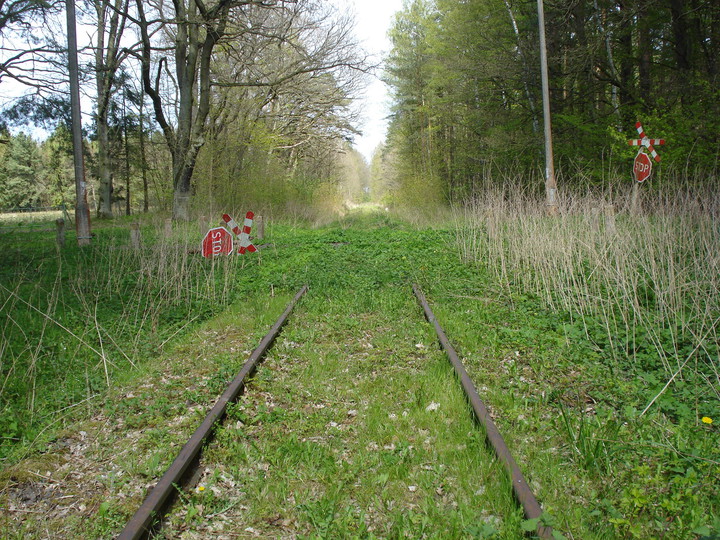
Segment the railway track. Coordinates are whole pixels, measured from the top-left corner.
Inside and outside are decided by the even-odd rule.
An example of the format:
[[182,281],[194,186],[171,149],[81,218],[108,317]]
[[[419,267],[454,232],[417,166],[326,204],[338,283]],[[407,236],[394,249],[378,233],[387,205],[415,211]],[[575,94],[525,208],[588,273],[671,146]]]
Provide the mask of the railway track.
[[[143,538],[159,530],[162,525],[162,517],[167,512],[182,489],[189,487],[197,477],[197,469],[203,449],[212,438],[216,428],[226,415],[228,408],[243,392],[247,379],[251,377],[279,334],[297,303],[308,290],[307,285],[300,289],[265,337],[251,354],[241,370],[233,380],[179,453],[166,472],[154,486],[142,504],[118,536],[120,540]],[[510,481],[514,497],[522,508],[525,519],[535,519],[541,516],[542,510],[475,387],[456,352],[434,314],[422,291],[416,284],[412,288],[427,320],[434,328],[440,345],[447,355],[477,423],[481,424],[488,443],[503,466]],[[541,538],[552,538],[552,530],[539,521],[534,533]]]

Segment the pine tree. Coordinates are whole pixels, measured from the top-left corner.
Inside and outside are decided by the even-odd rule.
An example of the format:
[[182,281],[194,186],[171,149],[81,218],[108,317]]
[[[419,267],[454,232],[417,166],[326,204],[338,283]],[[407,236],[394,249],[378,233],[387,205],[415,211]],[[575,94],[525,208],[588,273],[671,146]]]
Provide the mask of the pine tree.
[[0,170],[0,206],[6,208],[26,208],[39,205],[46,191],[39,181],[40,163],[37,145],[31,137],[21,132],[10,139],[9,146]]

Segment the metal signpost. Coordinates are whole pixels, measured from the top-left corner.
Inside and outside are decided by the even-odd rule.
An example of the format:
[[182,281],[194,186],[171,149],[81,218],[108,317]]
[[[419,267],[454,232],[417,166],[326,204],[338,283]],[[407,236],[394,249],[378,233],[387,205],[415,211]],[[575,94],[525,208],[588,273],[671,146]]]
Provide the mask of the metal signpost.
[[66,0],[68,47],[68,56],[71,102],[71,127],[73,146],[73,156],[76,190],[76,202],[75,209],[77,240],[79,246],[90,245],[91,238],[89,206],[87,200],[87,187],[84,164],[80,98],[79,81],[79,73],[77,55],[77,42],[75,4],[74,0]]
[[543,0],[537,0],[541,61],[541,80],[543,99],[544,134],[545,146],[545,155],[546,203],[549,215],[557,215],[558,211],[557,188],[555,175],[552,142],[550,99],[545,30]]

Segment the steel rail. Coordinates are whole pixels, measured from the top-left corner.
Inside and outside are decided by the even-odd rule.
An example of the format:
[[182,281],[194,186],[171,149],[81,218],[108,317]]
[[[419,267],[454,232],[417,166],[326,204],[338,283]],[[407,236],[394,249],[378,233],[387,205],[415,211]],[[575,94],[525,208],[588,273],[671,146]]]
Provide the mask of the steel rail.
[[[501,460],[512,480],[512,488],[516,498],[523,508],[526,519],[540,518],[542,509],[527,483],[497,427],[492,419],[486,406],[480,397],[474,385],[463,364],[436,318],[418,284],[412,284],[413,291],[425,313],[426,318],[434,327],[442,347],[448,356],[460,381],[467,398],[477,418],[484,427],[487,439],[497,456]],[[538,522],[536,533],[541,538],[553,538],[552,529]]]
[[224,392],[180,452],[117,538],[123,540],[144,538],[151,532],[153,524],[161,515],[183,479],[199,456],[204,442],[212,436],[215,424],[225,416],[227,405],[237,399],[243,388],[245,378],[255,370],[257,364],[274,340],[298,301],[309,290],[306,284],[299,291],[248,359],[241,370]]

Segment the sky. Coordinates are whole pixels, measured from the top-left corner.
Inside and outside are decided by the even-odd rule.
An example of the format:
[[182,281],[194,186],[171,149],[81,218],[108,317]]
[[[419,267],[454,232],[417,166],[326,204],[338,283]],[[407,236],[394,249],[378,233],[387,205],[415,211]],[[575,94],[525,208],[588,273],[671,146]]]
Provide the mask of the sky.
[[[368,53],[372,54],[379,60],[390,51],[391,44],[386,35],[392,22],[394,13],[402,9],[402,0],[342,0],[339,5],[343,5],[350,11],[355,13],[357,22],[355,30],[356,35],[363,45]],[[355,137],[354,146],[369,162],[375,148],[384,141],[387,128],[387,117],[389,113],[389,99],[387,86],[374,76],[356,107],[362,112],[364,122],[359,126],[364,135]]]

